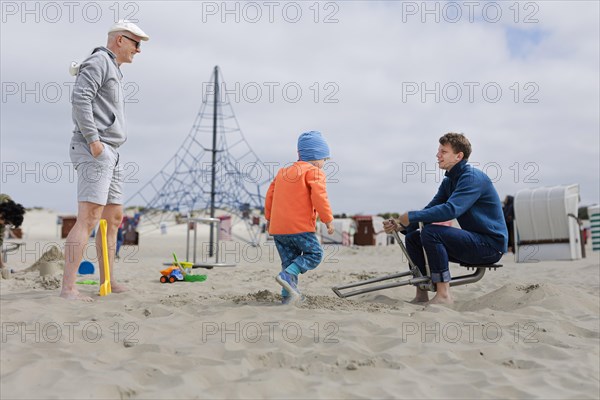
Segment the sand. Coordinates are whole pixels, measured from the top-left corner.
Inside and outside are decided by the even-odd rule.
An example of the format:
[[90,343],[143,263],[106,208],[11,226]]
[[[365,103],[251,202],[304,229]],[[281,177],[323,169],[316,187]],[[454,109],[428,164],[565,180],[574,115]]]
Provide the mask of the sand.
[[[25,216],[23,247],[8,258],[8,265],[16,271],[9,280],[0,280],[1,331],[0,372],[0,399],[238,398],[437,398],[594,399],[600,398],[600,303],[599,298],[600,254],[587,249],[587,258],[575,261],[515,264],[511,253],[503,258],[504,268],[490,272],[478,283],[454,288],[455,305],[412,305],[413,287],[389,289],[347,299],[336,298],[330,286],[406,270],[398,246],[356,248],[327,246],[325,262],[316,270],[301,277],[300,285],[308,300],[298,307],[280,305],[279,287],[274,280],[280,261],[272,244],[264,244],[259,251],[240,242],[228,242],[226,261],[237,263],[237,267],[193,271],[209,275],[206,282],[159,284],[160,271],[174,250],[185,259],[185,225],[169,227],[166,236],[157,231],[142,233],[139,247],[124,248],[115,267],[115,276],[131,288],[130,292],[97,297],[98,286],[81,285],[80,290],[96,298],[93,304],[59,299],[62,269],[41,277],[39,269],[26,270],[54,245],[62,249],[65,242],[57,237],[56,214],[48,211],[32,211]],[[463,274],[462,268],[452,266],[453,275]],[[79,279],[99,279],[97,274]]]

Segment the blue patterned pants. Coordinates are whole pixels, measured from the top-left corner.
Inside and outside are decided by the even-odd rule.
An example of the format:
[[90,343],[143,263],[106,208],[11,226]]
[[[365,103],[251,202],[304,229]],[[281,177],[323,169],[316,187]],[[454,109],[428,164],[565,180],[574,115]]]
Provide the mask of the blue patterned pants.
[[[282,270],[284,270],[293,263],[298,266],[302,274],[315,268],[319,265],[323,258],[323,250],[319,242],[315,233],[311,232],[283,235],[273,235],[276,247],[281,259]],[[287,291],[284,288],[281,295],[286,298],[288,295]]]

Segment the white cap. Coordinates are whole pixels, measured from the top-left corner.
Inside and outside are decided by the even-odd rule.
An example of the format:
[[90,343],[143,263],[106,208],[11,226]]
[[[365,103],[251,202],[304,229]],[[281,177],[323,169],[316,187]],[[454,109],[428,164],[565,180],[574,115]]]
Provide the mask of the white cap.
[[141,38],[142,41],[147,41],[150,39],[148,35],[143,32],[136,24],[127,20],[120,20],[111,27],[108,32],[109,33],[117,31],[128,31]]

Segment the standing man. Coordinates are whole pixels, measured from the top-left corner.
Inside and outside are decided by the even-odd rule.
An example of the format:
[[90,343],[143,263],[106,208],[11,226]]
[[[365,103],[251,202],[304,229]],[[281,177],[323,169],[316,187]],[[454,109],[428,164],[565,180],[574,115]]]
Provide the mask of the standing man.
[[[135,55],[141,52],[141,41],[146,41],[150,38],[134,23],[121,19],[109,29],[106,47],[96,47],[87,59],[82,62],[78,70],[72,97],[72,114],[75,127],[70,146],[70,157],[77,171],[78,209],[77,221],[67,237],[65,245],[65,267],[61,297],[86,301],[94,301],[89,297],[80,294],[75,284],[76,274],[91,233],[101,218],[107,220],[107,236],[112,291],[116,293],[126,291],[125,287],[114,282],[113,266],[117,231],[122,219],[123,209],[122,177],[120,173],[118,147],[126,141],[126,128],[124,112],[124,96],[120,66],[124,63],[132,63]],[[101,239],[101,234],[96,234],[96,242],[99,265],[103,265]],[[101,281],[105,280],[103,268],[99,268]]]
[[[468,264],[491,264],[497,262],[507,250],[508,235],[500,199],[489,177],[481,171],[467,164],[471,151],[471,144],[463,134],[447,133],[439,139],[437,158],[439,168],[446,171],[445,176],[435,196],[423,210],[404,213],[396,220],[384,221],[384,229],[389,233],[404,228],[406,233],[406,246],[410,257],[424,274],[425,262],[424,249],[431,271],[431,280],[436,286],[436,294],[430,303],[454,303],[448,287],[451,278],[448,266],[449,261]],[[429,302],[428,291],[417,288],[417,293],[413,302]],[[433,223],[457,219],[462,229]],[[422,230],[418,230],[418,222],[426,224]]]

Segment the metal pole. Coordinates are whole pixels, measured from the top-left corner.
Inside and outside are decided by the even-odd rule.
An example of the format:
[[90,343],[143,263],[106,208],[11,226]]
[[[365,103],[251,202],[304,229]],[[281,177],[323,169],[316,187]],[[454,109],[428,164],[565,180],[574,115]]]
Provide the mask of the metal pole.
[[219,261],[219,236],[221,231],[220,222],[220,221],[212,224],[210,225],[215,225],[216,223],[217,228],[216,247],[215,253],[216,261],[215,261],[218,265]]
[[[219,87],[218,66],[215,66],[214,70],[215,88],[214,92],[213,115],[213,137],[212,154],[211,187],[211,202],[210,217],[215,218],[215,195],[216,165],[217,143],[217,112],[219,91]],[[209,256],[213,257],[213,243],[214,233],[213,224],[210,224],[209,252]]]
[[190,228],[189,230],[190,225],[190,221],[189,214],[186,220],[186,259],[184,260],[188,261],[190,260],[189,256],[190,242]]
[[195,219],[193,223],[194,228],[193,249],[193,260],[194,264],[196,264],[196,260],[197,238],[197,222]]

